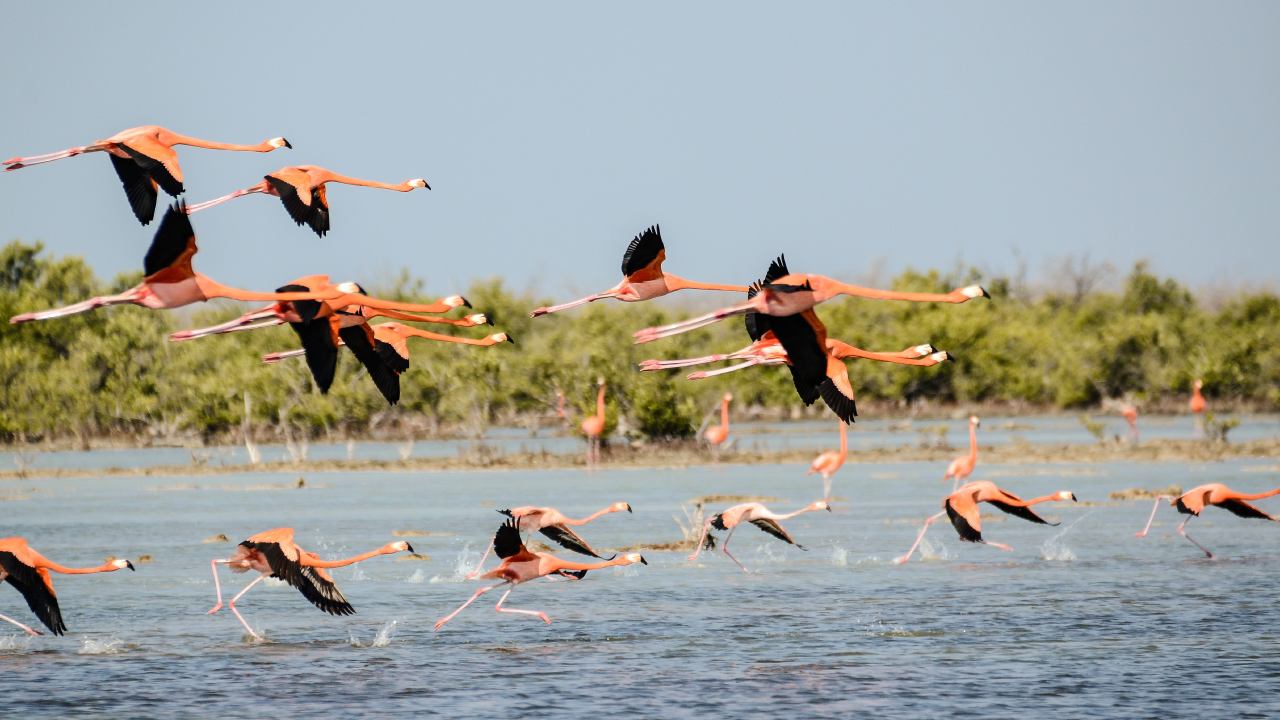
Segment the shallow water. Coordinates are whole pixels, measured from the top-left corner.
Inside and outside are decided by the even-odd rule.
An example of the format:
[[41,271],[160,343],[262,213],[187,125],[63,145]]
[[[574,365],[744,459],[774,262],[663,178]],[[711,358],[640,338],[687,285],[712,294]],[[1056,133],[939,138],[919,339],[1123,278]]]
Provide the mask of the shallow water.
[[[948,524],[930,529],[925,560],[894,566],[949,486],[938,483],[941,463],[846,466],[836,477],[834,513],[808,513],[782,523],[808,551],[791,548],[747,525],[734,535],[730,548],[754,574],[745,574],[718,552],[687,563],[683,553],[644,552],[650,565],[591,572],[583,582],[537,581],[514,590],[509,606],[546,611],[554,623],[495,613],[488,594],[435,634],[430,627],[481,586],[457,578],[479,555],[507,506],[545,503],[577,516],[626,499],[636,511],[603,516],[580,531],[597,548],[679,539],[682,501],[710,493],[767,495],[774,511],[794,510],[820,496],[821,482],[798,465],[653,470],[436,473],[310,473],[306,489],[283,489],[294,475],[15,481],[0,484],[8,497],[0,536],[19,535],[58,563],[95,566],[107,555],[156,560],[131,572],[53,577],[70,633],[29,639],[0,627],[0,695],[8,717],[401,717],[411,714],[453,717],[675,717],[746,715],[766,704],[774,715],[844,717],[1048,714],[1064,717],[1261,717],[1280,713],[1274,682],[1280,671],[1280,524],[1241,519],[1213,507],[1186,529],[1227,560],[1210,561],[1173,531],[1181,517],[1164,507],[1147,538],[1135,539],[1153,503],[1106,501],[1110,490],[1223,481],[1242,491],[1260,491],[1280,484],[1274,460],[1194,465],[979,467],[977,473],[1026,498],[1069,488],[1084,502],[1039,505],[1056,529],[1013,518],[983,521],[985,537],[1014,546],[1013,552],[959,543]],[[359,614],[342,619],[324,615],[288,586],[257,584],[238,606],[269,642],[251,643],[230,611],[207,616],[215,596],[208,563],[249,535],[277,526],[294,526],[299,544],[327,558],[348,556],[392,541],[395,529],[439,533],[407,538],[429,562],[377,558],[332,573]],[[6,585],[0,591],[0,613],[32,621],[19,595]],[[223,590],[237,593],[250,578],[222,571]],[[201,543],[222,532],[232,543]],[[1258,504],[1280,511],[1279,497]]]

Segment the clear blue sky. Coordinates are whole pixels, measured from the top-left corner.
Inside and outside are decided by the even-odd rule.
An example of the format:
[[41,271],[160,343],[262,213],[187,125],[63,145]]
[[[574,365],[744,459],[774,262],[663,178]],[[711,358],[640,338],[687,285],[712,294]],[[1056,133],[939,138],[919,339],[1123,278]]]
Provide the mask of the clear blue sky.
[[[198,269],[228,284],[263,290],[312,272],[367,281],[406,265],[439,293],[462,290],[473,277],[501,274],[517,289],[532,283],[558,297],[613,285],[627,241],[647,225],[661,222],[672,272],[701,281],[743,283],[760,275],[772,256],[786,251],[793,269],[853,277],[882,260],[887,271],[967,262],[1010,271],[1015,245],[1035,271],[1047,257],[1086,251],[1123,267],[1145,257],[1160,271],[1197,285],[1222,279],[1273,282],[1280,260],[1280,3],[560,3],[464,4],[296,3],[189,4],[168,2],[114,5],[23,3],[6,6],[0,97],[0,158],[58,151],[148,123],[217,142],[256,143],[283,134],[296,148],[263,155],[179,148],[191,203],[254,184],[283,165],[316,164],[340,173],[392,183],[423,176],[435,189],[404,194],[340,186],[329,189],[333,230],[324,240],[294,225],[275,198],[253,195],[194,216],[201,243]],[[104,276],[139,267],[153,230],[135,222],[107,158],[96,154],[0,175],[0,238],[42,239],[55,254],[81,253]]]

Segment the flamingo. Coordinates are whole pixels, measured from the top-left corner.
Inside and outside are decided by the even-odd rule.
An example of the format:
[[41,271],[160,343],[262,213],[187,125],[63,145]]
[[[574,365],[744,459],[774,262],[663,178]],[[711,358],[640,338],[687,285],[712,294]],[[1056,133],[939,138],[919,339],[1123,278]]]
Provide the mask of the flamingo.
[[1130,404],[1126,404],[1121,410],[1121,414],[1129,425],[1132,432],[1135,445],[1139,444],[1139,432],[1137,424],[1138,412],[1136,408]]
[[501,583],[480,589],[467,601],[455,611],[436,623],[434,630],[438,630],[483,593],[504,586],[511,586],[494,607],[498,611],[532,615],[540,618],[549,625],[551,620],[543,612],[505,608],[501,606],[515,586],[547,575],[556,574],[581,579],[587,571],[609,567],[630,565],[635,563],[648,564],[640,554],[630,553],[599,563],[587,564],[568,562],[549,554],[531,552],[523,545],[517,519],[511,518],[499,528],[492,542],[493,550],[503,562],[494,570],[483,575],[481,579],[502,579]]
[[[68,568],[51,562],[29,546],[22,537],[0,539],[0,582],[7,581],[22,594],[30,609],[45,627],[55,635],[63,635],[67,629],[63,621],[49,571],[65,574],[88,574],[114,571],[125,568],[134,570],[132,563],[127,560],[110,560],[100,567],[86,568]],[[0,615],[0,619],[15,625],[31,635],[41,635],[41,633],[7,616]]]
[[1242,494],[1216,482],[1197,487],[1179,496],[1157,495],[1153,509],[1146,526],[1141,532],[1135,533],[1135,537],[1145,537],[1150,527],[1161,500],[1166,499],[1177,508],[1178,512],[1189,516],[1177,528],[1178,533],[1194,544],[1211,559],[1215,557],[1212,553],[1186,534],[1183,528],[1191,518],[1199,516],[1206,506],[1215,505],[1241,517],[1263,519],[1275,521],[1280,519],[1272,516],[1245,501],[1261,499],[1280,494],[1280,488],[1267,492],[1251,495]]
[[[576,520],[567,517],[554,508],[543,508],[527,506],[497,511],[516,520],[522,532],[540,532],[545,536],[568,550],[597,558],[601,557],[579,536],[568,527],[584,525],[601,516],[612,513],[624,511],[632,513],[630,505],[625,502],[618,502],[585,518]],[[477,567],[463,579],[469,579],[479,574],[489,553],[493,547],[492,539]]]
[[[696,358],[672,360],[644,360],[639,367],[643,371],[672,369],[727,360],[746,360],[746,362],[712,371],[702,371],[689,374],[688,379],[697,380],[758,365],[767,366],[788,364],[789,358],[773,333],[769,331],[750,345],[734,353],[713,355]],[[837,359],[861,358],[906,365],[929,366],[955,359],[946,351],[936,351],[928,344],[913,346],[902,351],[886,353],[865,351],[829,337],[826,342],[828,350]]]
[[701,316],[660,327],[647,328],[634,333],[636,344],[649,342],[707,326],[730,317],[755,313],[775,317],[785,317],[805,312],[824,302],[840,295],[849,295],[858,297],[928,302],[962,303],[977,297],[990,297],[986,290],[978,286],[971,286],[954,290],[944,294],[885,291],[859,287],[839,282],[819,275],[793,274],[787,268],[784,255],[771,264],[758,293],[749,297],[747,302]]
[[721,545],[722,551],[746,573],[750,573],[727,549],[728,542],[737,526],[744,521],[753,524],[766,533],[804,550],[806,549],[794,541],[778,522],[808,512],[822,510],[830,511],[829,505],[824,501],[817,501],[807,506],[788,514],[776,514],[762,504],[753,502],[734,506],[708,519],[704,524],[704,528],[694,553],[686,559],[692,561],[698,558],[710,528],[730,531]]
[[23,158],[17,157],[3,162],[6,172],[79,155],[96,152],[108,153],[137,219],[145,226],[153,219],[159,187],[175,198],[184,192],[183,177],[173,145],[184,145],[211,149],[255,152],[268,152],[281,147],[293,148],[284,137],[274,138],[258,145],[243,145],[216,143],[178,135],[158,126],[144,126],[123,131],[105,140],[98,141],[88,146],[76,147],[60,152]]
[[286,210],[298,226],[308,224],[318,236],[323,237],[330,229],[328,204],[326,194],[326,184],[330,182],[407,192],[417,188],[431,188],[422,178],[408,180],[399,184],[390,184],[345,177],[316,166],[305,165],[293,167],[286,167],[265,176],[262,182],[249,188],[237,191],[219,198],[190,206],[188,212],[193,213],[244,195],[262,193],[279,197]]
[[1193,391],[1192,396],[1189,402],[1189,407],[1192,412],[1199,415],[1204,413],[1206,409],[1206,403],[1205,399],[1201,393],[1201,389],[1203,386],[1203,381],[1198,378],[1193,381]]
[[596,415],[586,417],[581,424],[581,430],[587,437],[588,442],[587,453],[587,469],[598,468],[600,463],[600,439],[606,423],[605,404],[605,381],[602,376],[598,381],[597,411]]
[[955,458],[948,467],[941,482],[947,479],[953,479],[952,493],[956,491],[959,481],[967,478],[972,472],[976,466],[978,448],[976,440],[976,429],[980,424],[980,419],[974,415],[969,418],[970,448],[969,455]]
[[622,263],[623,280],[612,289],[568,303],[550,307],[540,307],[531,312],[532,318],[608,298],[612,298],[626,302],[639,302],[663,296],[682,289],[697,289],[744,292],[746,287],[691,282],[662,271],[661,266],[665,259],[665,250],[658,225],[655,225],[633,239],[624,255]]
[[831,482],[830,478],[844,463],[848,455],[847,442],[847,424],[840,420],[840,452],[826,452],[819,455],[813,462],[807,474],[809,477],[815,472],[821,473],[824,483],[824,500],[830,499]]
[[901,564],[907,562],[923,538],[931,523],[946,513],[963,541],[985,544],[1005,550],[1013,550],[1009,546],[984,540],[981,535],[981,527],[978,503],[985,502],[992,504],[1006,514],[1014,515],[1038,524],[1057,525],[1044,520],[1028,508],[1033,505],[1047,501],[1077,501],[1073,493],[1064,491],[1025,501],[987,481],[976,481],[965,485],[942,500],[944,511],[927,519],[915,542],[907,554],[894,562]]
[[342,306],[357,303],[383,309],[423,312],[427,306],[393,302],[364,297],[358,294],[358,286],[348,282],[320,292],[291,291],[272,293],[260,293],[240,290],[223,285],[193,270],[192,260],[197,251],[196,238],[183,204],[180,200],[170,208],[162,220],[144,260],[144,279],[140,284],[117,295],[97,297],[61,308],[21,314],[10,318],[10,324],[16,324],[62,317],[112,305],[131,304],[156,309],[171,309],[216,298],[252,301],[336,300],[335,304]]
[[292,528],[280,528],[257,534],[240,543],[230,558],[211,560],[218,603],[207,614],[215,614],[223,605],[217,570],[218,564],[225,564],[234,573],[243,573],[253,569],[261,574],[228,602],[228,606],[253,638],[261,640],[261,636],[251,628],[234,604],[257,583],[268,577],[275,577],[298,589],[306,599],[320,609],[332,615],[350,615],[356,612],[324,569],[347,566],[375,556],[413,550],[409,543],[403,541],[391,543],[375,550],[342,560],[324,561],[318,555],[306,551],[293,541],[294,532]]
[[718,459],[719,447],[727,438],[729,430],[729,413],[728,415],[729,404],[733,398],[731,394],[726,393],[723,397],[721,407],[721,424],[707,429],[704,434],[705,438],[712,450],[713,462],[718,463]]
[[566,408],[567,401],[562,390],[556,390],[556,414],[559,419],[567,419]]

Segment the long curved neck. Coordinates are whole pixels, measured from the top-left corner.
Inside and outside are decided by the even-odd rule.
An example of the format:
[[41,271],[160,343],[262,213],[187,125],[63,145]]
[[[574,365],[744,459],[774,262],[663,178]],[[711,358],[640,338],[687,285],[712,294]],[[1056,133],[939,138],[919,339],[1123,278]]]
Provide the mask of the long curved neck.
[[842,461],[847,457],[848,450],[847,447],[847,425],[842,420],[840,427],[840,457]]
[[311,559],[304,554],[299,560],[300,564],[305,565],[322,568],[333,568],[347,566],[370,558],[376,556],[386,554],[391,554],[397,551],[384,547],[346,559],[329,561]]
[[827,343],[831,350],[831,354],[837,359],[858,358],[904,365],[925,366],[937,364],[927,359],[912,358],[906,357],[901,353],[885,353],[868,351],[857,348],[838,340],[828,338]]
[[771,519],[778,520],[785,520],[797,516],[806,512],[813,511],[816,509],[811,506],[809,506],[787,514],[779,515],[770,515]]
[[976,427],[974,423],[970,423],[970,438],[971,442],[970,455],[970,460],[976,463],[978,448],[976,440]]
[[597,410],[596,417],[603,422],[606,418],[605,407],[605,387],[602,383],[599,388],[597,403]]
[[339,175],[325,170],[317,179],[319,184],[326,182],[335,182],[344,184],[369,187],[407,192],[413,188],[407,182],[396,184],[390,184],[353,178]]
[[1237,499],[1246,500],[1256,500],[1265,498],[1280,494],[1280,487],[1275,490],[1255,495],[1239,495]]
[[419,337],[432,340],[471,345],[490,346],[497,343],[490,338],[476,339],[454,336],[445,335],[422,330],[415,328],[405,328],[405,334],[414,337]]
[[1048,501],[1054,501],[1063,499],[1057,494],[1054,494],[1023,501],[1014,501],[1007,499],[1002,499],[1001,502],[1010,505],[1020,507],[1026,507]]
[[599,511],[579,520],[565,518],[563,522],[566,524],[576,526],[585,524],[601,516],[615,511],[611,507]]
[[668,288],[672,291],[686,289],[695,289],[725,291],[736,292],[746,292],[749,288],[741,286],[701,283],[687,280],[664,272],[663,274]]
[[209,149],[256,152],[269,152],[275,149],[268,141],[257,145],[248,145],[217,143],[179,135],[170,132],[166,139],[169,145],[184,145]]
[[553,566],[551,572],[558,570],[596,570],[614,566],[630,564],[622,557],[616,558],[598,563],[585,564],[566,561],[554,556],[544,554],[542,557],[551,561]]
[[63,574],[89,574],[105,572],[109,572],[119,569],[109,562],[101,566],[92,568],[68,568],[51,562],[44,558],[43,561],[38,563],[38,567],[43,567],[49,570]]
[[721,426],[727,431],[729,428],[729,400],[727,399],[722,400],[721,417]]
[[242,290],[223,285],[199,273],[195,273],[195,279],[205,299],[222,298],[250,301],[283,301],[306,300],[325,300],[343,296],[338,290],[316,292],[261,293]]
[[914,301],[921,302],[957,302],[952,294],[889,291],[855,286],[816,276],[810,276],[817,297],[826,300],[841,294],[874,299]]

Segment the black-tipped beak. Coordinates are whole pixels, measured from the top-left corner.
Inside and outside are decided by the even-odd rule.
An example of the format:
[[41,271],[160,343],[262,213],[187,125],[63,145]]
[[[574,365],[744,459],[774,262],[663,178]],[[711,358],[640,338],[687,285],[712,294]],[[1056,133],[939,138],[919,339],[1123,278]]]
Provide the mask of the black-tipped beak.
[[507,335],[506,340],[508,342],[515,344],[515,342],[513,338],[509,335]]
[[467,308],[471,310],[472,306],[466,298],[461,298],[462,300],[462,306]]
[[830,505],[826,505],[828,506],[825,508],[828,512],[831,512],[831,508]]
[[132,571],[136,571],[135,567],[134,566],[131,562],[126,560],[126,567]]
[[982,292],[982,297],[986,298],[990,298],[991,297],[988,291],[984,288],[980,288]]
[[414,553],[415,551],[413,547],[407,541],[406,544],[406,550],[410,553]]
[[286,140],[288,139],[284,139],[284,146],[289,149],[293,149],[292,145]]
[[627,511],[629,514],[633,514],[633,511],[630,505],[628,503],[626,506]]
[[1071,498],[1073,502],[1078,502],[1077,498],[1073,495],[1072,494]]
[[494,324],[492,320],[493,319],[488,318],[486,314],[485,320],[483,324],[490,325],[488,326],[493,326]]
[[642,557],[641,556],[640,561],[641,563],[645,565],[648,565],[647,561]]
[[945,353],[944,361],[949,361],[953,362],[955,361],[955,357],[951,354],[949,352]]
[[424,185],[425,189],[431,190],[431,188],[429,184],[427,184],[424,180]]

